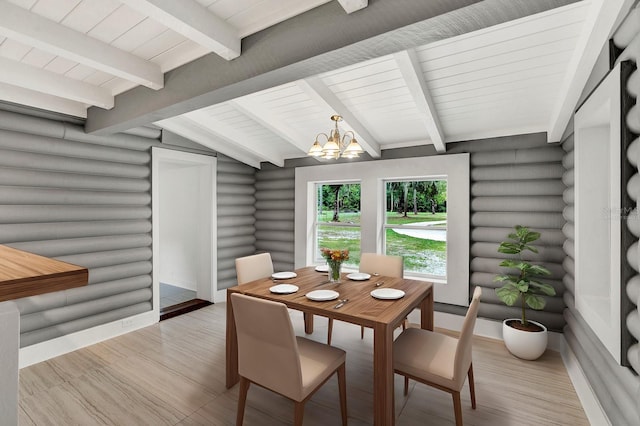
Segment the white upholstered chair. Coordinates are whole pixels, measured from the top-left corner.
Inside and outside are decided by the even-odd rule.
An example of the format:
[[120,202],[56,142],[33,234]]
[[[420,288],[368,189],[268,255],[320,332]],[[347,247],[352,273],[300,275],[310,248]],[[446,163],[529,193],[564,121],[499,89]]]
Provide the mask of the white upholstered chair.
[[404,392],[406,396],[408,390],[408,380],[412,379],[434,387],[452,394],[456,425],[463,426],[460,392],[468,376],[472,408],[476,408],[475,392],[472,363],[472,337],[481,295],[481,287],[475,287],[472,300],[465,317],[459,339],[450,336],[417,328],[409,328],[402,332],[394,342],[393,360],[395,373],[405,376]]
[[[361,254],[359,271],[365,273],[372,274],[378,274],[383,276],[396,277],[403,277],[403,259],[401,256],[385,255],[373,253],[363,253]],[[328,336],[327,340],[329,345],[331,344],[332,329],[333,325],[333,320],[329,318],[328,327]],[[364,338],[364,327],[361,326],[361,338]],[[403,330],[406,326],[406,319],[403,323]]]
[[302,425],[305,401],[337,371],[342,424],[347,426],[346,388],[345,365],[346,354],[343,350],[295,335],[286,306],[280,303],[234,293],[231,298],[237,332],[238,348],[238,370],[240,377],[240,385],[236,426],[242,426],[247,395],[251,382],[256,384],[286,397],[295,402],[294,417],[294,425]]
[[263,253],[259,254],[247,256],[235,259],[235,264],[237,276],[237,281],[239,285],[262,278],[268,277],[272,275],[274,271],[270,253]]

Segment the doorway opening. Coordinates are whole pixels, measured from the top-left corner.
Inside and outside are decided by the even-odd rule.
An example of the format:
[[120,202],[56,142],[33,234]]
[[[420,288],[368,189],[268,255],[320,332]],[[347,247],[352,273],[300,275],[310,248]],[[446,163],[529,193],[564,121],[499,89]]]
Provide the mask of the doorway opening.
[[160,148],[153,148],[153,189],[153,305],[160,321],[213,303],[216,291],[215,202],[216,157],[176,151]]

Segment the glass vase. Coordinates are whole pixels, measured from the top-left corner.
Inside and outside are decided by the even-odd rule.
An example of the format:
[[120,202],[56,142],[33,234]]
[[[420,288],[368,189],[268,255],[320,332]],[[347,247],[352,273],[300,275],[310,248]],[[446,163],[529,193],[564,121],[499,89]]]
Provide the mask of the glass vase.
[[328,261],[328,279],[329,283],[340,283],[341,281],[341,268],[342,262],[330,261]]

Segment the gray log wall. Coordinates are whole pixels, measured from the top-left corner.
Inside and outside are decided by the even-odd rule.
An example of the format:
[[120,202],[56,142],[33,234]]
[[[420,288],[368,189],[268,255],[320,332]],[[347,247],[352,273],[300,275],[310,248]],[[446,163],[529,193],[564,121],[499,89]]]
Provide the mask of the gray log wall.
[[263,252],[267,251],[271,253],[275,271],[285,271],[294,269],[294,218],[295,168],[279,168],[270,165],[266,165],[256,173],[256,250]]
[[[640,425],[640,378],[636,375],[640,371],[639,346],[637,341],[640,337],[640,316],[638,310],[640,298],[640,275],[635,275],[626,284],[626,295],[635,307],[627,316],[626,326],[635,340],[626,356],[633,369],[619,366],[576,309],[574,302],[575,289],[574,244],[575,237],[573,200],[574,182],[574,138],[572,133],[563,143],[565,154],[563,160],[566,170],[563,176],[563,181],[567,187],[564,194],[566,205],[564,215],[567,222],[563,229],[566,239],[564,246],[566,258],[563,264],[566,273],[564,279],[566,289],[564,298],[567,308],[564,313],[566,324],[564,331],[565,338],[574,353],[602,407],[613,425]],[[637,65],[640,52],[637,48],[640,44],[640,11],[636,8],[617,30],[614,39],[616,46],[624,50],[619,60],[633,60]],[[628,181],[627,192],[634,202],[638,203],[638,185],[640,178],[637,172],[640,155],[640,140],[636,139],[629,147],[627,154],[628,161],[636,168],[636,174]],[[640,134],[640,125],[637,124],[640,113],[637,104],[630,112],[625,121],[634,134]],[[638,241],[635,242],[627,254],[627,260],[635,272],[640,272],[640,264],[638,254]],[[628,91],[636,100],[640,91],[640,73],[636,70],[629,82]],[[640,222],[637,208],[629,216],[630,231],[636,238],[640,238]]]
[[0,243],[13,247],[86,267],[89,271],[89,286],[19,299],[16,303],[21,315],[20,326],[22,347],[144,312],[152,309],[151,270],[151,242],[150,147],[154,141],[143,137],[121,134],[107,137],[87,136],[81,127],[60,122],[0,111]]
[[527,317],[545,324],[550,330],[561,330],[564,324],[562,313],[565,306],[562,300],[563,289],[562,279],[564,274],[562,263],[565,257],[562,248],[564,237],[561,230],[564,223],[562,213],[564,206],[562,196],[564,188],[561,178],[564,170],[562,164],[563,151],[560,146],[547,144],[544,135],[539,135],[539,147],[529,145],[535,138],[529,137],[526,145],[515,143],[510,147],[471,153],[471,248],[470,281],[471,287],[477,286],[484,287],[482,301],[479,311],[480,316],[499,320],[513,317],[520,318],[520,306],[508,307],[499,300],[494,290],[503,284],[493,281],[497,274],[511,272],[499,266],[500,262],[509,256],[497,252],[500,241],[505,241],[515,225],[526,226],[541,233],[541,238],[533,244],[538,248],[539,254],[527,253],[523,258],[545,265],[553,274],[547,279],[540,280],[551,284],[556,290],[556,296],[546,298],[547,304],[544,311],[528,310]]
[[256,253],[256,196],[256,180],[254,168],[222,155],[218,154],[217,159],[217,197],[218,251],[217,280],[218,291],[237,285],[237,280],[235,268],[235,258],[250,255]]

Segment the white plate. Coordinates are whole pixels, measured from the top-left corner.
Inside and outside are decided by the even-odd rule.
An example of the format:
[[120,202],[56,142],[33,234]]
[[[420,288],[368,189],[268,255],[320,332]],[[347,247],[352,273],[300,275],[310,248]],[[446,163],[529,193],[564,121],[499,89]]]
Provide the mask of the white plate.
[[299,288],[298,286],[290,284],[281,284],[273,286],[269,289],[272,293],[283,294],[288,294],[295,293]]
[[401,290],[390,288],[381,288],[373,290],[370,294],[375,298],[380,299],[399,299],[405,296],[405,292]]
[[288,279],[297,277],[297,274],[294,272],[278,272],[272,274],[271,277],[275,279]]
[[359,281],[364,280],[368,280],[371,276],[370,274],[364,273],[351,273],[347,275],[347,278],[351,280],[355,280]]
[[318,301],[327,301],[336,299],[339,297],[339,293],[335,291],[331,290],[316,290],[310,292],[306,294],[306,297],[311,300]]
[[324,264],[326,265],[320,265],[315,267],[315,270],[319,272],[328,272],[328,265]]

